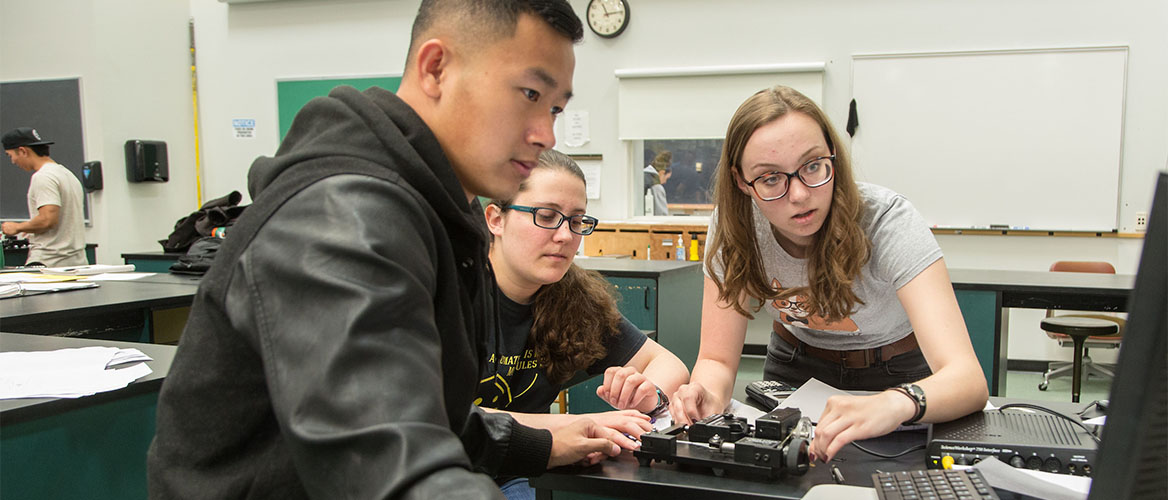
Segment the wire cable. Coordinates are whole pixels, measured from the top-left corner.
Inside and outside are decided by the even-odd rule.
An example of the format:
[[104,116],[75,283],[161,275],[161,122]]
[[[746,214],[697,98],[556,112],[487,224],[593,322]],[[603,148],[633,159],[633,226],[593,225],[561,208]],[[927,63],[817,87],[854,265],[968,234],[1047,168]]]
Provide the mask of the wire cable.
[[917,445],[895,454],[884,454],[870,450],[852,441],[851,445],[863,452],[880,458],[889,459],[895,459],[913,452],[926,449],[926,445],[924,444]]
[[1082,417],[1090,410],[1094,407],[1099,407],[1100,411],[1105,412],[1105,405],[1101,404],[1101,400],[1095,400],[1076,413],[1078,416]]
[[1090,436],[1098,445],[1100,440],[1093,432],[1080,422],[1068,416],[1048,408],[1037,405],[1024,403],[1011,403],[1003,405],[998,408],[998,412],[1010,408],[1022,408],[1040,411],[1064,419],[1080,428]]

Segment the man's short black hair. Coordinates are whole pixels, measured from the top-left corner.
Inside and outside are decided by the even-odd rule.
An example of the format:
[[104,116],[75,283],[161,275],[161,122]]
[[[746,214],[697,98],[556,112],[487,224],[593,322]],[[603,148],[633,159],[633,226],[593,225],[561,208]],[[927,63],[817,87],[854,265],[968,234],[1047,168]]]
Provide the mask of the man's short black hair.
[[[566,0],[423,0],[412,28],[410,51],[411,57],[419,40],[438,20],[448,16],[459,16],[467,25],[482,28],[481,33],[495,36],[499,38],[514,36],[520,14],[529,14],[540,18],[556,31],[575,43],[581,41],[584,33],[582,23]],[[494,40],[475,40],[482,43]]]
[[46,144],[42,145],[38,145],[24,146],[29,148],[32,152],[38,156],[43,157],[49,156],[50,146]]

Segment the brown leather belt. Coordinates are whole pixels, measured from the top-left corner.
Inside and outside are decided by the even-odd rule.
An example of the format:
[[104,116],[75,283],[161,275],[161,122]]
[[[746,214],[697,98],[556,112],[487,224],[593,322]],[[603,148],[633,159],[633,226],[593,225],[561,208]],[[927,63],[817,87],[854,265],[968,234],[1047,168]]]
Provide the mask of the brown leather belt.
[[854,350],[834,350],[821,348],[809,345],[801,341],[791,333],[780,323],[776,321],[772,323],[774,331],[784,340],[804,353],[852,369],[866,368],[888,360],[898,355],[913,351],[919,347],[914,332],[897,341],[887,345],[875,348]]

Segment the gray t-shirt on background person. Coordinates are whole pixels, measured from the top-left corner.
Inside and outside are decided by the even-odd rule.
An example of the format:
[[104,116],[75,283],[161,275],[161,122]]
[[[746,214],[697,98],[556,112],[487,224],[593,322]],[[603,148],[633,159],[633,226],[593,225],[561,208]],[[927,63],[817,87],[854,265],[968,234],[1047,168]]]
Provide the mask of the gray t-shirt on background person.
[[85,242],[83,212],[83,189],[80,182],[72,172],[57,163],[46,163],[32,175],[28,195],[28,207],[30,219],[35,218],[41,206],[56,205],[60,207],[58,226],[42,233],[28,235],[30,246],[27,262],[39,262],[49,267],[83,265],[87,264],[85,253]]
[[[895,292],[943,256],[940,247],[923,218],[906,198],[884,187],[858,182],[863,208],[860,223],[872,245],[871,256],[855,285],[855,293],[863,301],[851,315],[837,322],[829,323],[819,316],[809,316],[800,306],[806,299],[798,296],[782,301],[769,301],[764,307],[774,320],[781,322],[799,339],[812,346],[837,350],[867,349],[886,345],[904,337],[914,330]],[[789,288],[807,285],[806,260],[792,257],[775,240],[768,221],[755,205],[753,212],[756,234],[767,275],[776,288]],[[719,259],[715,259],[712,266],[719,277],[725,276]],[[716,231],[714,215],[708,231],[710,239]]]

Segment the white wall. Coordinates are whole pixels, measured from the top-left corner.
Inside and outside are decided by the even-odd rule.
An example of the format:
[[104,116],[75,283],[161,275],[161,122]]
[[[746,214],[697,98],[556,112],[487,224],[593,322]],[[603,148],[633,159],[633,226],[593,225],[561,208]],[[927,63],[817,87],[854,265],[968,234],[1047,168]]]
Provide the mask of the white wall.
[[[156,241],[168,236],[176,219],[196,209],[195,194],[193,120],[187,50],[189,9],[184,2],[143,2],[132,0],[56,0],[49,2],[0,0],[4,24],[0,32],[0,81],[81,77],[85,160],[102,160],[105,188],[92,196],[92,227],[87,229],[86,241],[98,244],[97,254],[99,263],[121,263],[121,252],[162,250]],[[170,182],[131,184],[126,181],[123,145],[127,139],[165,140],[168,146]]]
[[[246,196],[246,173],[256,156],[273,154],[278,146],[276,80],[290,78],[402,74],[410,29],[419,1],[286,1],[229,5],[212,0],[190,0],[190,10],[195,23],[202,104],[200,108],[206,164],[205,191],[212,198],[237,189]],[[231,119],[255,118],[257,136],[253,139],[234,139]]]
[[[602,40],[589,33],[578,48],[573,108],[590,111],[592,142],[581,148],[562,148],[569,153],[601,153],[605,159],[600,198],[589,209],[605,220],[629,216],[636,168],[630,168],[628,146],[617,139],[617,69],[817,61],[826,61],[824,107],[838,125],[846,120],[852,54],[1113,45],[1130,45],[1120,208],[1120,231],[1129,231],[1135,212],[1148,210],[1154,171],[1165,168],[1168,150],[1168,4],[1160,0],[1059,0],[955,2],[912,0],[809,2],[759,1],[634,0],[630,28],[616,40]],[[6,24],[0,34],[0,80],[83,76],[87,158],[105,161],[107,188],[95,199],[96,226],[90,233],[104,262],[124,250],[157,250],[154,240],[166,237],[174,220],[193,209],[193,145],[186,64],[186,5],[176,1],[82,0],[31,2],[0,0]],[[246,171],[255,156],[272,154],[277,146],[275,79],[291,77],[400,74],[417,0],[301,0],[228,5],[214,0],[189,0],[189,14],[196,22],[205,198],[246,189]],[[1141,239],[962,236],[939,237],[950,267],[1044,270],[1057,259],[1101,259],[1113,262],[1120,272],[1135,272]],[[162,138],[170,144],[171,183],[128,186],[121,178],[121,144],[128,138]],[[1036,329],[1040,312],[1020,310],[1011,317],[1011,357],[1024,359],[1066,358]],[[257,138],[234,139],[231,128],[232,118],[255,118]],[[25,16],[43,19],[46,28],[11,21]],[[570,0],[579,13],[588,0]]]

